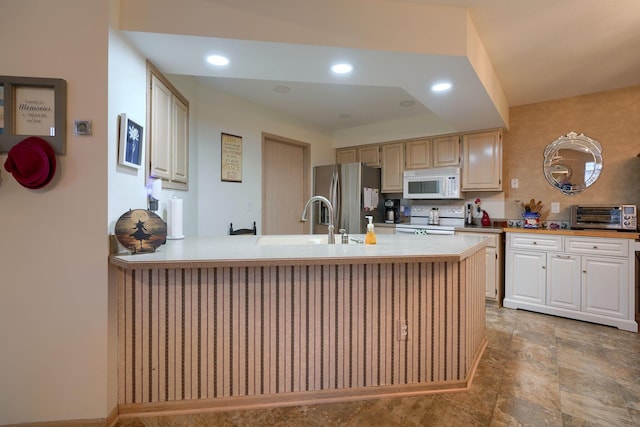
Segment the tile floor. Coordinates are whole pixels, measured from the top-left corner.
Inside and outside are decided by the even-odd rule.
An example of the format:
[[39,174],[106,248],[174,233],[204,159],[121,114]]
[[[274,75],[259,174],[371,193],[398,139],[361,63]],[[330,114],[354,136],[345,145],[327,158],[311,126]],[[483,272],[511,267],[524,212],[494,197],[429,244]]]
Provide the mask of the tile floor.
[[121,427],[213,426],[473,426],[640,426],[640,335],[603,326],[524,311],[487,307],[487,334],[489,343],[480,363],[470,391],[465,392],[415,397],[369,400],[354,402],[286,407],[267,410],[240,411],[168,417],[156,417],[121,421]]

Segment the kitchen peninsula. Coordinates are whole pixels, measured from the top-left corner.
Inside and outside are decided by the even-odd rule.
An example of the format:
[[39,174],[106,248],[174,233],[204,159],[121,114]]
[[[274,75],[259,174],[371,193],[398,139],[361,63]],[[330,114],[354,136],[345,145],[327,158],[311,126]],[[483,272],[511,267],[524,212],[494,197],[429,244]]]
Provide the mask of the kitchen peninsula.
[[111,255],[110,265],[118,286],[119,394],[119,416],[132,417],[156,412],[221,410],[442,392],[469,388],[476,365],[486,345],[484,316],[485,238],[471,235],[451,236],[378,235],[378,245],[347,244],[327,245],[325,235],[292,236],[231,236],[168,241],[153,254]]

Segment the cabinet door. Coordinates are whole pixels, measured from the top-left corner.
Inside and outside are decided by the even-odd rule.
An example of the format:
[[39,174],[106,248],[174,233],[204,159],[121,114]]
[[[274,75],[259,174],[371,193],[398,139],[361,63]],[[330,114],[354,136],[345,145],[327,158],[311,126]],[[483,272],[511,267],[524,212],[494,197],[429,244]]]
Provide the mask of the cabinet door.
[[381,192],[402,192],[403,183],[404,161],[404,143],[395,143],[393,144],[386,144],[382,145],[382,170],[381,172],[382,188]]
[[463,144],[462,191],[498,191],[502,190],[502,168],[501,131],[492,131],[481,133],[464,135]]
[[358,153],[358,161],[364,163],[369,166],[374,167],[380,167],[380,148],[379,144],[374,146],[358,147],[357,151]]
[[405,157],[406,169],[414,169],[427,168],[431,167],[431,141],[427,139],[422,140],[418,140],[406,142],[405,147]]
[[174,141],[173,148],[173,157],[171,179],[174,181],[187,184],[188,180],[188,109],[185,104],[181,102],[178,98],[174,97],[172,106],[173,110],[173,121],[174,125],[173,134]]
[[507,259],[506,284],[506,298],[511,300],[537,304],[541,305],[545,305],[546,301],[546,252],[509,251]]
[[580,310],[581,306],[581,257],[569,255],[549,253],[547,256],[547,305],[572,310]]
[[158,178],[171,179],[171,159],[172,151],[171,147],[172,117],[172,94],[169,88],[162,83],[158,78],[152,75],[151,82],[151,119],[150,138],[152,141],[150,154],[151,158],[150,161],[151,165],[150,176]]
[[344,149],[336,149],[336,162],[337,164],[357,162],[357,153],[356,148],[348,148]]
[[492,299],[497,299],[498,295],[498,274],[497,276],[498,268],[498,260],[497,251],[495,247],[485,247],[485,254],[486,264],[485,297]]
[[431,141],[433,157],[432,162],[433,167],[460,166],[460,136],[448,136],[446,137],[435,138]]
[[629,280],[628,274],[629,268],[627,259],[582,256],[582,311],[611,317],[628,318],[627,304]]

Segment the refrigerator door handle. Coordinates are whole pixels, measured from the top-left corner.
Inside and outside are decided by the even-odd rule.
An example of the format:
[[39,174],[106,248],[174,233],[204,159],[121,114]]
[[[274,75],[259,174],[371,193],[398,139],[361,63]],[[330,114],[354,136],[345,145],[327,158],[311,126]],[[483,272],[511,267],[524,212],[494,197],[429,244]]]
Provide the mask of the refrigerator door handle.
[[339,175],[337,169],[339,166],[338,164],[334,169],[332,176],[330,190],[330,195],[329,199],[333,207],[334,214],[333,223],[335,227],[339,227],[338,221],[340,209],[340,184]]

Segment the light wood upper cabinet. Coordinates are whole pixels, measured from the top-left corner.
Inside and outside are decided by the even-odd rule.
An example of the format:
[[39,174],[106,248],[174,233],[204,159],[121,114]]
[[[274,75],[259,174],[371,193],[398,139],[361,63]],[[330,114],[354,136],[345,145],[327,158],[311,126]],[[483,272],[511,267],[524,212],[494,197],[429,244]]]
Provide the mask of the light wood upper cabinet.
[[501,131],[497,131],[493,131],[464,135],[463,139],[462,172],[462,191],[502,191],[502,146]]
[[447,136],[430,139],[424,139],[409,141],[405,143],[406,150],[405,155],[406,169],[418,169],[451,166],[460,166],[460,138],[457,134],[456,136]]
[[151,164],[150,176],[167,180],[171,178],[171,128],[172,95],[170,90],[155,75],[151,75],[151,85],[150,110],[151,120],[149,133],[150,149],[150,166]]
[[448,136],[435,138],[431,141],[432,155],[433,161],[432,163],[433,167],[437,167],[460,166],[460,136],[456,135],[454,136]]
[[342,148],[336,149],[336,162],[339,164],[345,163],[360,162],[372,167],[380,167],[381,162],[380,158],[380,144],[372,145],[353,147]]
[[405,159],[406,165],[405,164],[406,169],[419,169],[431,167],[431,140],[427,139],[422,139],[420,140],[409,141],[405,143],[405,147],[406,155]]
[[402,192],[403,188],[403,175],[405,162],[404,155],[404,143],[400,142],[401,143],[382,144],[382,162],[381,181],[382,193],[397,192]]
[[149,161],[148,176],[162,179],[163,188],[177,189],[184,190],[188,189],[188,153],[189,103],[153,65],[148,63],[149,86],[148,107],[148,145],[147,150]]
[[373,145],[369,146],[358,147],[358,161],[364,163],[368,166],[375,167],[380,167],[381,163],[380,149],[380,145]]
[[357,151],[355,147],[348,148],[342,148],[336,149],[336,162],[337,164],[357,162]]
[[188,184],[188,108],[185,104],[181,102],[179,98],[174,97],[172,106],[174,115],[173,120],[174,127],[173,132],[174,143],[173,144],[172,181]]

